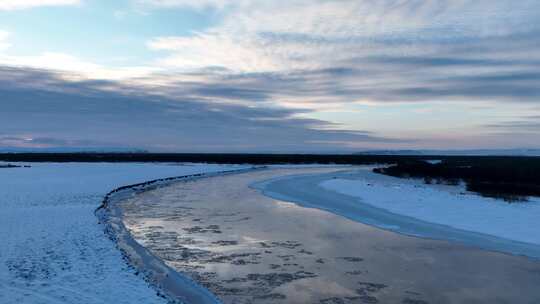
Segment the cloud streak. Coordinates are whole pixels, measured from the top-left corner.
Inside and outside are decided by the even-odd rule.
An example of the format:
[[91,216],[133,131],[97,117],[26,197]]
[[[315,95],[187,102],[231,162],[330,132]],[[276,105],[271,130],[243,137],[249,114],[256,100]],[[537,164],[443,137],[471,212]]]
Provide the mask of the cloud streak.
[[[128,88],[124,85],[106,81],[84,81],[70,82],[48,72],[5,68],[0,70],[0,89],[3,97],[1,101],[0,127],[5,135],[0,141],[0,145],[19,144],[26,146],[35,144],[41,147],[58,146],[89,143],[101,146],[119,145],[166,151],[335,151],[334,143],[358,146],[367,143],[383,143],[400,141],[380,137],[366,131],[338,130],[328,130],[326,122],[318,120],[295,118],[296,111],[280,108],[250,107],[192,99],[188,96],[175,99],[151,94],[137,88]],[[209,94],[207,99],[212,100],[216,94]],[[31,87],[21,83],[32,83]]]
[[2,0],[0,3],[0,11],[5,10],[7,11],[12,10],[17,10],[33,8],[37,7],[56,6],[76,5],[80,3],[80,0]]
[[540,116],[526,116],[518,120],[509,121],[505,121],[498,123],[485,125],[486,128],[493,130],[497,132],[510,132],[508,133],[516,132],[533,133],[540,134]]
[[[538,3],[534,1],[521,1],[517,3],[505,0],[493,1],[345,1],[308,1],[304,0],[278,1],[269,2],[251,1],[240,1],[229,5],[220,24],[205,31],[188,37],[160,37],[150,42],[149,46],[155,49],[172,51],[172,55],[162,63],[183,67],[188,61],[203,65],[221,66],[231,70],[252,71],[285,70],[289,68],[299,69],[331,67],[341,60],[347,60],[359,55],[367,56],[371,54],[402,55],[413,53],[436,51],[433,47],[426,49],[425,44],[456,42],[462,44],[478,38],[500,37],[538,30]],[[160,5],[166,4],[194,5],[193,1],[148,1]],[[205,4],[215,3],[222,7],[230,1],[210,1]],[[250,64],[238,64],[244,57]],[[396,43],[401,44],[392,48],[387,47]]]
[[[227,7],[225,16],[220,24],[206,31],[183,37],[159,37],[147,42],[151,50],[168,51],[170,55],[157,61],[158,65],[183,72],[212,68],[234,76],[252,77],[249,90],[228,85],[232,78],[220,79],[226,83],[221,88],[230,88],[232,93],[253,97],[255,91],[276,97],[275,101],[285,100],[289,105],[296,100],[302,104],[345,103],[367,100],[372,102],[449,101],[484,101],[536,102],[540,94],[536,72],[540,65],[540,5],[534,1],[442,1],[310,1],[297,0],[264,2],[240,1],[233,4],[226,1],[204,2],[219,8]],[[196,5],[190,1],[152,1],[158,5]],[[225,93],[223,89],[214,92]]]

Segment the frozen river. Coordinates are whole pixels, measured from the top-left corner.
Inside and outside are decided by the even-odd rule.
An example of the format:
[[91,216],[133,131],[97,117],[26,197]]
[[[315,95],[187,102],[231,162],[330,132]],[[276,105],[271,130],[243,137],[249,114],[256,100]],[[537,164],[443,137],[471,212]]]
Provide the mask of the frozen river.
[[[381,229],[337,215],[333,207],[328,213],[321,204],[315,208],[305,208],[273,193],[274,198],[263,195],[257,188],[268,186],[268,180],[279,181],[285,176],[309,175],[313,177],[332,174],[345,168],[319,168],[279,169],[261,170],[238,174],[212,177],[177,183],[131,196],[118,202],[123,214],[123,222],[139,244],[143,245],[151,255],[163,261],[169,267],[196,281],[225,303],[534,303],[540,302],[540,265],[537,261],[522,257],[483,250],[457,243],[412,237]],[[320,195],[308,196],[302,205],[324,203]],[[309,187],[301,187],[297,184],[294,188],[298,191],[309,191]]]

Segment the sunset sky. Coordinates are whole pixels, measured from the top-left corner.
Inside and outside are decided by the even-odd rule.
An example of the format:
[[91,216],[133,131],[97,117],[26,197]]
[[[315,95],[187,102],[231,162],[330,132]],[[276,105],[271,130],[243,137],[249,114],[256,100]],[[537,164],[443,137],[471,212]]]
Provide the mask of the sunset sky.
[[0,0],[0,148],[15,147],[36,148],[67,147],[134,148],[155,151],[199,152],[348,152],[369,149],[457,149],[540,148],[540,0],[351,0],[267,0]]

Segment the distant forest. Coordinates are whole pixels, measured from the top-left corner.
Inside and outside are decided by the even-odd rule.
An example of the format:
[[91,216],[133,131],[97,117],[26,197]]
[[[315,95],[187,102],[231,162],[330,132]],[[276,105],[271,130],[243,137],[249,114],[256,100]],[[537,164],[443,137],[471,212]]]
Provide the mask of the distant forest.
[[387,167],[374,169],[374,172],[402,178],[423,178],[426,184],[437,183],[451,184],[455,185],[464,182],[468,191],[475,192],[487,197],[501,198],[509,202],[525,202],[529,196],[540,196],[540,158],[514,157],[505,158],[493,158],[445,159],[438,163],[432,163],[422,160],[400,160],[394,165]]
[[365,154],[294,154],[216,153],[141,153],[137,152],[97,153],[92,152],[62,153],[0,153],[0,161],[11,162],[191,162],[233,164],[254,164],[258,165],[273,164],[328,164],[359,165],[394,164],[415,161],[442,160],[449,163],[474,164],[483,164],[482,166],[498,163],[504,163],[540,167],[540,157],[502,156],[464,156],[410,155],[387,155]]
[[[265,165],[278,164],[329,164],[352,165],[384,165],[388,167],[375,169],[374,172],[398,177],[421,178],[427,183],[434,183],[457,184],[461,182],[465,182],[469,191],[473,191],[485,196],[502,198],[510,202],[524,201],[529,196],[540,196],[540,157],[496,156],[452,156],[402,155],[322,154],[258,154],[182,153],[0,153],[0,161],[13,162],[180,162]],[[431,160],[439,160],[439,163],[430,163]]]

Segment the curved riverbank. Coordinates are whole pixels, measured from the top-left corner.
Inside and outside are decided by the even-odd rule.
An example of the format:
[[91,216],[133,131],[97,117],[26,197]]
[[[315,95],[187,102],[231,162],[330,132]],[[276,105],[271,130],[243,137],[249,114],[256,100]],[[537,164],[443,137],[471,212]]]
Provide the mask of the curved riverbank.
[[[341,179],[357,179],[361,173],[362,178],[366,178],[366,182],[378,183],[382,180],[395,179],[366,172],[358,171],[367,169],[348,170],[326,174],[312,175],[297,175],[277,178],[252,184],[251,186],[266,195],[273,198],[293,202],[304,207],[321,209],[350,219],[359,222],[402,234],[430,239],[454,241],[463,244],[489,250],[517,255],[522,255],[538,259],[540,258],[540,245],[536,244],[521,242],[496,236],[466,230],[430,222],[413,217],[395,213],[371,204],[370,201],[363,201],[357,197],[334,191],[322,186],[323,183],[329,183]],[[411,181],[396,179],[399,183],[415,183]]]
[[158,290],[158,294],[173,302],[187,303],[216,304],[221,303],[217,297],[193,280],[177,272],[168,266],[159,258],[135,241],[123,223],[122,211],[117,204],[121,201],[138,194],[170,185],[177,182],[184,182],[207,177],[245,172],[257,169],[254,168],[207,173],[203,173],[158,179],[136,184],[123,186],[113,190],[106,195],[100,207],[96,209],[96,214],[105,228],[105,232],[116,244],[118,248],[131,266],[144,275],[145,279]]

